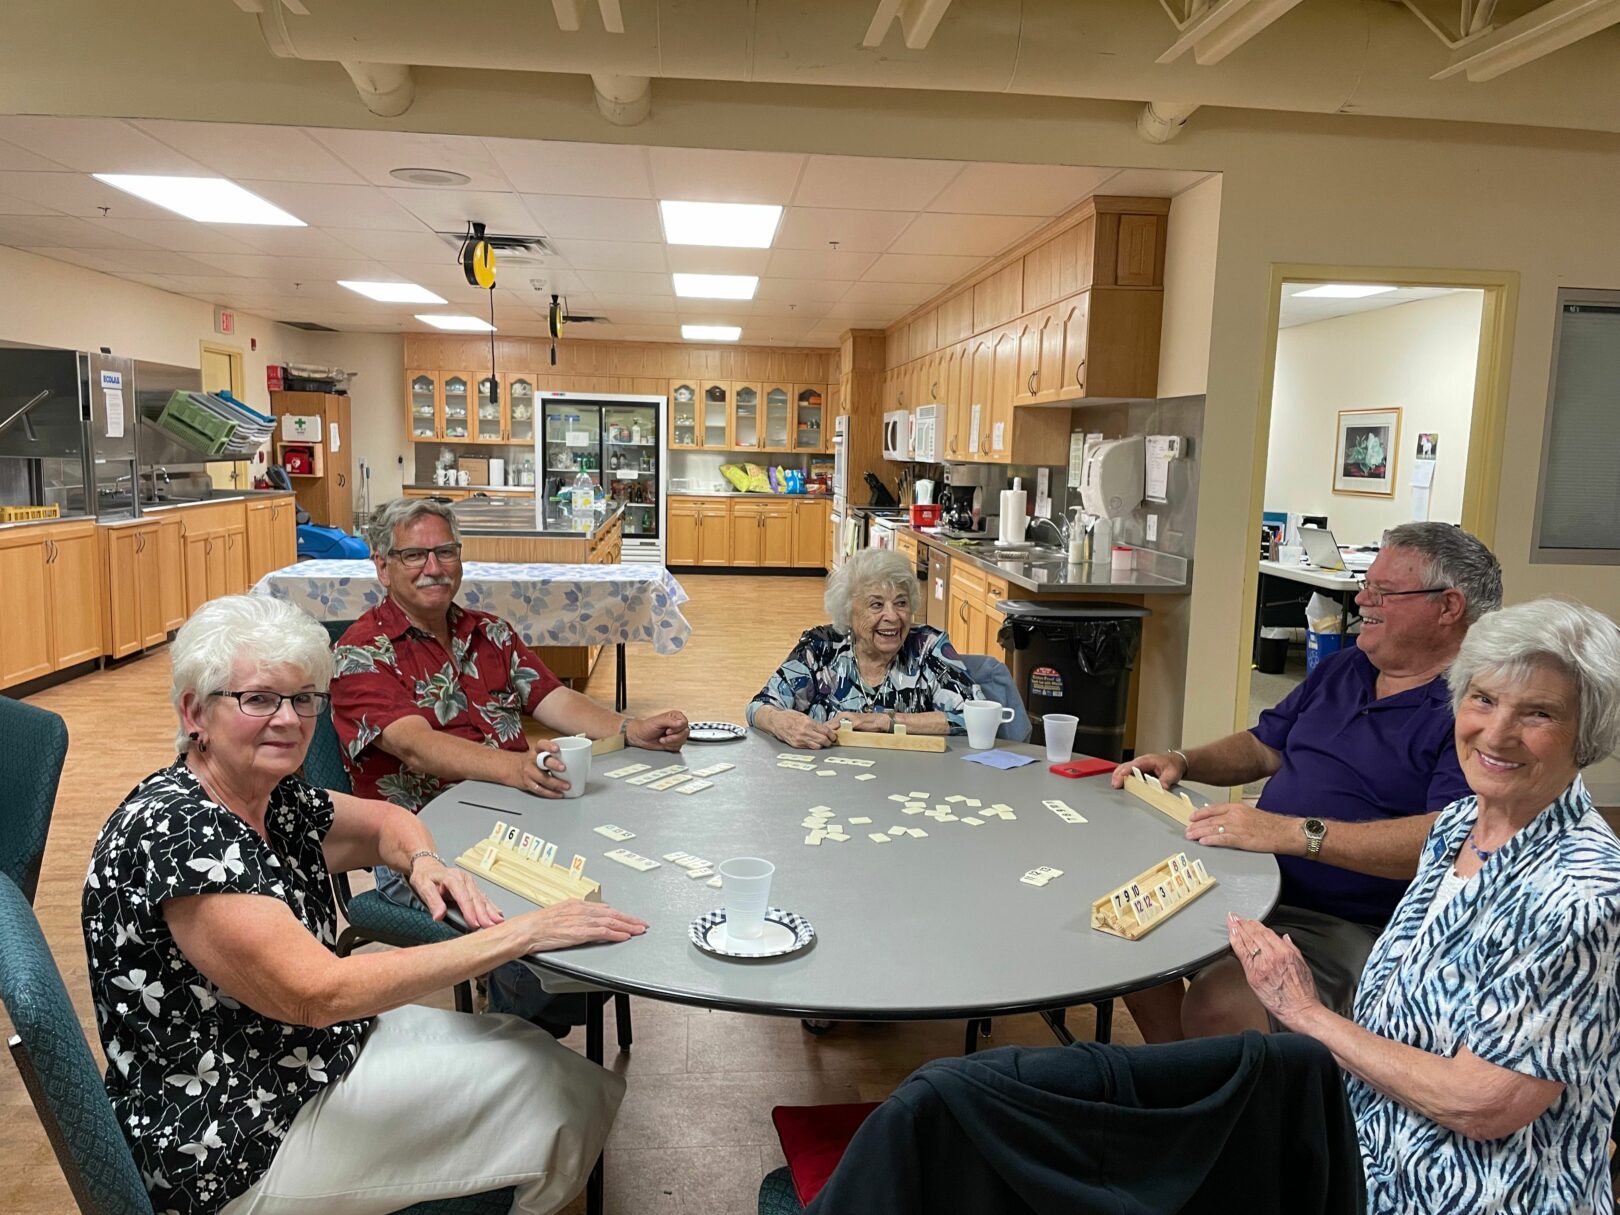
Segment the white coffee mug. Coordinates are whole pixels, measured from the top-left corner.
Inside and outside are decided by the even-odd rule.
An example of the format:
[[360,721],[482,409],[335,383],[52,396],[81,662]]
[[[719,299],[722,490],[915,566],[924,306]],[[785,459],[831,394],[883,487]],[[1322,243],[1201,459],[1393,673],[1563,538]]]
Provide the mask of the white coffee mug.
[[470,486],[470,471],[466,470],[460,470],[457,474],[458,484],[463,487]]
[[[552,772],[569,786],[563,793],[564,798],[577,798],[583,794],[590,774],[592,754],[592,739],[574,736],[556,738],[557,758],[563,765],[562,773]],[[545,752],[539,752],[536,757],[537,762],[545,771]]]
[[964,721],[967,727],[969,746],[981,750],[993,748],[1000,724],[1014,721],[1015,711],[992,700],[967,700],[963,706]]

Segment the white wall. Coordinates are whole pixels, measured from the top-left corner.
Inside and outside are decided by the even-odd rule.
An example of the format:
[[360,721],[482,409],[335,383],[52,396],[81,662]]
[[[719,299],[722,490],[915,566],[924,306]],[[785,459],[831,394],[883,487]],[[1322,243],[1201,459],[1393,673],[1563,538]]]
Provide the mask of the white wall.
[[1216,257],[1221,209],[1221,178],[1217,175],[1172,198],[1166,244],[1158,398],[1203,395],[1207,386],[1212,309],[1214,301]]
[[[1339,543],[1376,543],[1384,529],[1413,518],[1411,482],[1418,432],[1438,432],[1440,438],[1427,519],[1459,522],[1473,397],[1483,293],[1461,291],[1450,295],[1284,328],[1279,331],[1264,503],[1267,510],[1325,514]],[[1332,479],[1339,410],[1401,408],[1393,498],[1332,492]]]

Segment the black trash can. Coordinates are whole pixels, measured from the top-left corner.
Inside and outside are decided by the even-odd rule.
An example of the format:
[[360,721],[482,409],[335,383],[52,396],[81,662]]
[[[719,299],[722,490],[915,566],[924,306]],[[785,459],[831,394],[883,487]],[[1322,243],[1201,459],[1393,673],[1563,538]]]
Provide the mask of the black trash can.
[[997,605],[1006,618],[997,638],[1009,655],[1012,674],[1033,726],[1032,743],[1044,743],[1043,716],[1047,713],[1066,713],[1078,718],[1074,748],[1075,752],[1118,761],[1124,759],[1124,742],[1130,674],[1140,649],[1141,620],[1151,614],[1147,608],[1110,602],[1041,603],[1033,601],[1006,601]]

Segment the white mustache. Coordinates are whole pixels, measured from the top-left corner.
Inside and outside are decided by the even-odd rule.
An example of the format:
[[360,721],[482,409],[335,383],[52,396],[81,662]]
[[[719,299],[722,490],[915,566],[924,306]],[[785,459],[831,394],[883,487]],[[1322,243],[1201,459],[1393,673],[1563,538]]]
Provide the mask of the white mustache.
[[429,575],[425,574],[415,579],[414,586],[418,588],[427,588],[452,585],[452,580],[448,577],[440,575]]

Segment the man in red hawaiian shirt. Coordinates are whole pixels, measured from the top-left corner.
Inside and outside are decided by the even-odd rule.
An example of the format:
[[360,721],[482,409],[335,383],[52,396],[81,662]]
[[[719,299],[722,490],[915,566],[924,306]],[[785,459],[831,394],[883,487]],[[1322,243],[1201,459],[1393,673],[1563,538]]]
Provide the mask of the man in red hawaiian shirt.
[[[556,732],[599,738],[622,732],[630,746],[677,752],[688,738],[688,719],[676,709],[643,718],[624,717],[561,685],[507,621],[454,603],[462,578],[459,536],[450,508],[429,500],[400,498],[379,509],[368,533],[379,578],[389,597],[354,623],[336,646],[331,712],[356,796],[382,798],[416,811],[450,783],[471,778],[509,785],[546,798],[559,798],[566,788],[553,741],[527,742],[521,718],[527,714]],[[512,962],[490,975],[490,1010],[524,1016],[560,1036],[585,1019],[585,996],[547,994],[528,968]],[[396,903],[421,906],[400,874],[380,866],[376,871],[378,892]]]
[[[506,620],[453,603],[462,579],[459,539],[449,507],[427,500],[397,499],[380,509],[371,529],[373,557],[388,598],[351,625],[337,646],[332,694],[333,717],[356,796],[382,798],[416,811],[451,782],[471,778],[509,785],[543,797],[560,798],[565,788],[554,741],[527,742],[521,719],[526,714],[559,733],[603,737],[622,732],[631,746],[675,752],[687,741],[688,723],[675,709],[641,719],[624,717],[561,685]],[[536,761],[548,752],[544,769]]]

